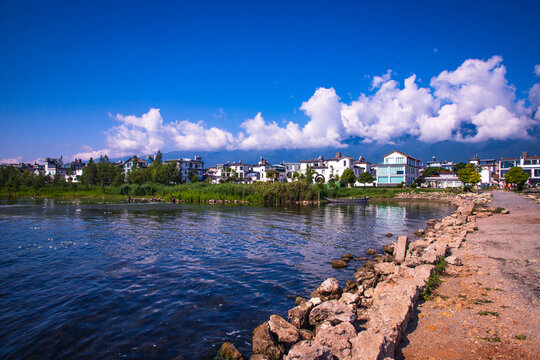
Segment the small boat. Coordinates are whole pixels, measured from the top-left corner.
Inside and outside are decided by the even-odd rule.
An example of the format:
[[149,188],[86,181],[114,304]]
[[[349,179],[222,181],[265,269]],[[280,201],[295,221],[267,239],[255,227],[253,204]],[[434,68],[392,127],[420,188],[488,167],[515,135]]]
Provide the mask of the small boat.
[[369,196],[367,196],[363,198],[323,198],[326,200],[331,203],[340,204],[364,204],[368,202]]

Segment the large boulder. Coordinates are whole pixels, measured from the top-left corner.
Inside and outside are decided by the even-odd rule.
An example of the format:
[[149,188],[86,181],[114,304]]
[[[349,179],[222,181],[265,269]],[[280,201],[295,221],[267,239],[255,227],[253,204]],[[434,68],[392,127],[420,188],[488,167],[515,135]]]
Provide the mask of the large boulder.
[[216,355],[216,360],[244,360],[243,356],[241,354],[235,347],[235,346],[228,342],[224,342],[218,352],[217,357]]
[[344,322],[337,325],[333,326],[325,322],[318,327],[315,341],[331,349],[332,354],[335,359],[341,360],[350,359],[352,346],[350,340],[356,336],[356,332],[354,326],[348,322]]
[[280,316],[276,315],[271,315],[268,323],[270,330],[273,334],[277,336],[278,342],[282,343],[286,345],[291,345],[299,341],[300,336],[298,332],[298,329],[289,323]]
[[342,293],[342,289],[340,285],[338,280],[334,278],[329,278],[322,283],[311,295],[312,298],[319,297],[322,301],[326,301],[330,300],[339,299]]
[[341,269],[339,268],[344,268],[348,266],[348,262],[342,259],[336,259],[338,260],[333,260],[331,261],[332,265],[332,268]]
[[309,323],[308,319],[309,313],[313,306],[314,306],[312,302],[306,302],[289,310],[288,313],[289,322],[298,329],[308,327]]
[[298,343],[293,346],[283,360],[334,360],[330,349],[327,347],[315,341],[310,340],[306,340]]
[[399,236],[394,251],[394,256],[395,262],[399,264],[403,263],[405,259],[408,246],[408,240],[407,236]]
[[332,325],[336,325],[342,322],[352,322],[356,319],[356,315],[353,312],[350,306],[349,306],[344,303],[337,300],[330,300],[319,305],[312,309],[309,315],[309,323],[314,326],[323,322],[324,321],[329,321]]
[[379,275],[388,275],[393,273],[396,267],[396,265],[392,263],[388,262],[386,262],[376,263],[374,269],[376,274]]
[[376,360],[381,359],[385,356],[383,356],[385,344],[385,340],[384,336],[380,333],[375,332],[373,329],[368,329],[367,331],[363,331],[359,333],[356,337],[350,340],[352,347],[351,355],[353,359],[364,360]]
[[266,355],[270,360],[280,360],[284,353],[284,347],[278,343],[276,338],[270,331],[268,322],[265,322],[257,327],[253,332],[253,338],[252,345],[253,353],[256,354]]

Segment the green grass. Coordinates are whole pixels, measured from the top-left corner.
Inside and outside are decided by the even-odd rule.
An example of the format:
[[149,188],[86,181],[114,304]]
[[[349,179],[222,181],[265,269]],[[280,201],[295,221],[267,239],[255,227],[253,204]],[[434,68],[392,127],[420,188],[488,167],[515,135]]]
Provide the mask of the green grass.
[[515,335],[515,338],[519,340],[526,340],[527,338],[527,336],[526,335],[518,334],[520,335]]
[[429,278],[425,288],[421,291],[421,297],[426,301],[430,300],[433,297],[435,289],[443,282],[440,278],[440,275],[444,274],[447,264],[448,264],[444,258],[441,258],[435,266],[435,271]]
[[[309,185],[302,182],[284,183],[271,183],[259,182],[252,184],[237,184],[233,183],[211,184],[203,182],[174,185],[167,185],[148,183],[140,185],[132,184],[126,184],[119,186],[108,186],[103,189],[99,186],[86,186],[79,184],[71,186],[69,184],[61,185],[50,184],[37,191],[37,198],[101,198],[105,197],[112,200],[121,200],[126,199],[128,195],[133,198],[142,197],[158,197],[164,200],[168,200],[173,196],[177,200],[188,203],[203,203],[211,200],[240,201],[252,204],[272,206],[277,205],[283,205],[289,202],[304,201],[313,201],[327,197],[346,197],[359,198],[367,196],[373,199],[390,199],[400,193],[409,192],[431,192],[436,190],[430,189],[367,188],[356,188]],[[17,198],[34,198],[35,192],[31,186],[22,186],[17,193]],[[0,198],[8,198],[8,191],[4,188],[0,188]]]
[[470,301],[472,302],[472,303],[476,305],[480,305],[490,303],[492,303],[492,301],[487,299],[474,299]]
[[500,342],[501,342],[501,339],[497,336],[493,336],[495,337],[485,337],[481,338],[482,340],[493,343]]
[[491,315],[497,317],[499,316],[499,313],[498,312],[486,311],[482,311],[478,312],[478,315],[485,316]]

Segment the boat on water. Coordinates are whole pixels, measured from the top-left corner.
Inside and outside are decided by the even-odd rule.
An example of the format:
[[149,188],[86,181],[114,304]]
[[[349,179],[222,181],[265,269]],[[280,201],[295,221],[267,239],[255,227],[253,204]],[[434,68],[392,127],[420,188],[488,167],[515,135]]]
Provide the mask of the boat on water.
[[338,204],[364,204],[368,202],[369,196],[367,196],[363,198],[325,198],[328,202]]

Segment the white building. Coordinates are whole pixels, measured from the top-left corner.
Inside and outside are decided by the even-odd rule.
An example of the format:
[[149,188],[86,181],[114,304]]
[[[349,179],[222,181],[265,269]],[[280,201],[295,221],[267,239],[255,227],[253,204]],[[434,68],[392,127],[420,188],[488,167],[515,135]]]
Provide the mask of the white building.
[[63,176],[66,174],[62,171],[63,163],[62,155],[59,159],[53,158],[47,158],[45,159],[44,170],[44,175],[47,176],[53,177],[58,174],[58,175]]
[[137,164],[135,164],[135,156],[134,156],[125,161],[122,166],[124,174],[127,175],[136,165],[136,168],[146,168],[147,166],[147,161],[143,159],[141,159],[137,157]]
[[300,162],[282,162],[282,165],[285,167],[286,177],[289,182],[293,181],[293,175],[295,172],[300,173],[300,166],[301,168]]
[[196,156],[192,159],[187,158],[179,159],[174,159],[165,161],[168,163],[176,163],[177,168],[181,175],[183,180],[187,182],[191,182],[190,178],[192,174],[196,174],[199,181],[203,180],[205,171],[204,167],[204,163],[200,156]]
[[437,160],[435,156],[433,156],[431,161],[426,162],[426,167],[431,167],[440,168],[448,171],[452,171],[454,170],[455,162],[451,161],[443,161]]
[[363,172],[367,171],[371,171],[371,164],[362,157],[360,157],[358,161],[351,157],[338,152],[334,158],[327,159],[325,160],[323,156],[319,156],[317,159],[307,160],[301,160],[299,172],[302,174],[306,174],[307,168],[310,167],[314,172],[313,176],[315,182],[328,182],[332,179],[338,180],[346,169],[351,169],[357,177]]
[[476,156],[468,161],[479,169],[481,177],[480,184],[488,184],[490,185],[494,183],[493,175],[497,173],[497,161],[494,159],[480,159],[478,155],[474,155]]
[[426,187],[439,188],[461,188],[463,184],[459,179],[455,173],[451,172],[442,172],[437,175],[431,176],[424,178]]
[[383,164],[377,164],[376,177],[377,186],[393,186],[402,183],[408,186],[414,182],[420,175],[421,162],[418,159],[395,150],[383,157]]
[[504,181],[504,177],[511,167],[520,167],[530,176],[528,182],[531,183],[536,183],[540,182],[540,155],[528,155],[527,152],[523,152],[521,157],[509,158],[501,158],[498,163],[498,167],[499,179]]

